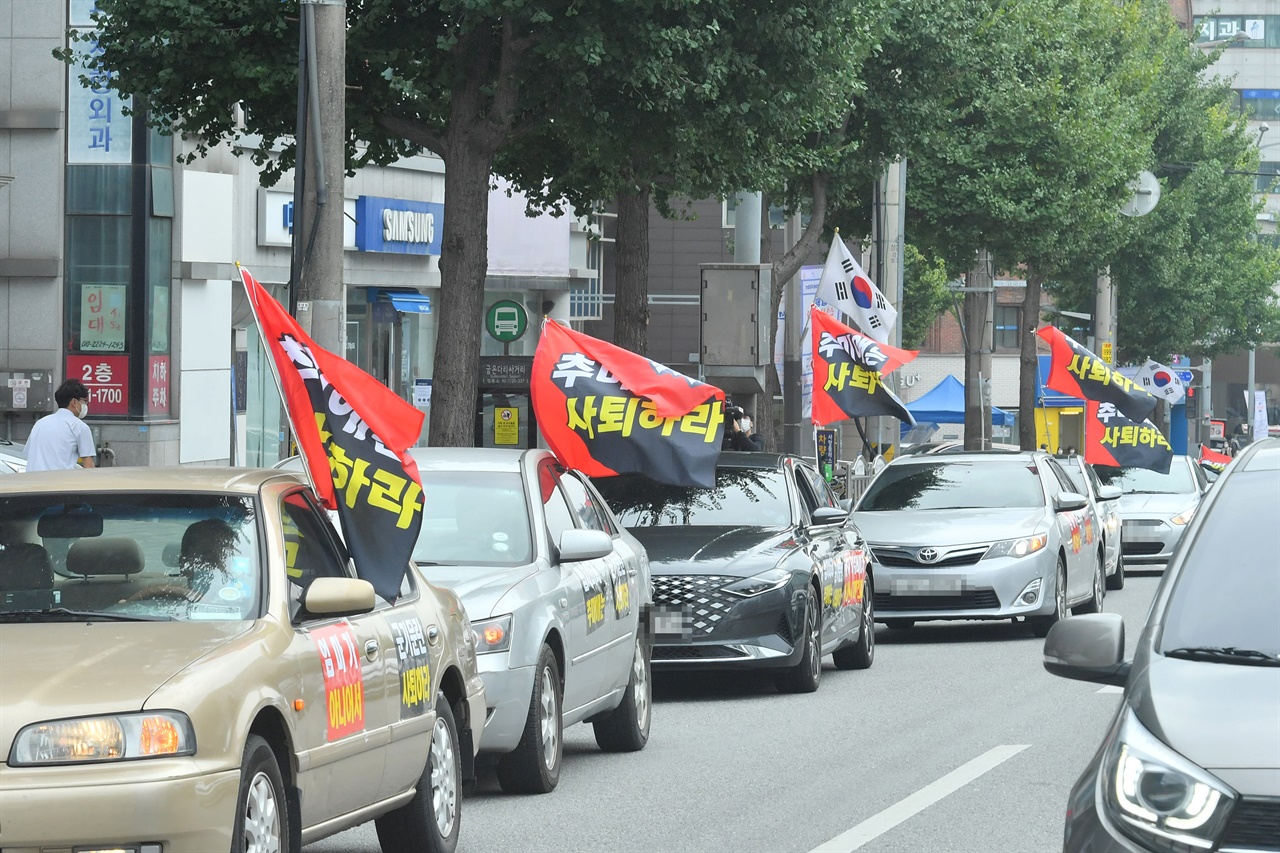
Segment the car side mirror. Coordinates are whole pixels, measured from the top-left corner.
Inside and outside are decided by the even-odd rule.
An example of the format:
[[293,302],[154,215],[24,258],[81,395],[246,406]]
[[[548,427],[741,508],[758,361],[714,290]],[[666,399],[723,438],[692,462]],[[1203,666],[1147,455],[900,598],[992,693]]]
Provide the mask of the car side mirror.
[[1075,492],[1062,492],[1054,498],[1053,503],[1055,512],[1062,512],[1078,510],[1084,508],[1088,505],[1088,501],[1085,496]]
[[1074,617],[1055,623],[1046,637],[1043,654],[1043,665],[1048,672],[1064,678],[1118,686],[1124,686],[1128,679],[1131,663],[1124,659],[1125,634],[1123,617],[1114,613],[1100,613]]
[[345,577],[320,577],[313,580],[307,588],[303,600],[303,606],[309,614],[335,616],[360,614],[372,611],[375,606],[375,593],[372,584],[365,580]]
[[1119,487],[1113,486],[1101,486],[1098,490],[1098,498],[1105,501],[1116,500],[1123,496],[1123,492]]
[[605,531],[572,529],[563,532],[558,544],[561,562],[574,562],[601,558],[613,552],[612,538]]
[[840,507],[847,512],[851,511],[853,502],[852,498],[843,498],[838,501]]
[[847,519],[848,515],[847,509],[832,507],[819,507],[812,512],[811,517],[811,526],[827,526],[841,523]]

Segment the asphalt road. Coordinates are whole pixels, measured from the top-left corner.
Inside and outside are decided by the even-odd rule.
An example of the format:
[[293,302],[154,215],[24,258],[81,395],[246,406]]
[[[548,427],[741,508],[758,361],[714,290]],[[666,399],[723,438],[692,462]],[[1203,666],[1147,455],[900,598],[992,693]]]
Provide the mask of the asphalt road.
[[[603,851],[758,851],[906,853],[957,851],[1025,853],[1060,850],[1067,792],[1097,746],[1121,696],[1116,690],[1049,676],[1041,665],[1042,643],[1026,628],[1005,622],[926,623],[904,633],[878,627],[876,664],[865,672],[840,672],[827,660],[819,692],[802,696],[779,695],[766,678],[723,674],[656,674],[652,734],[645,751],[628,755],[600,754],[588,726],[566,729],[566,753],[558,789],[548,796],[505,796],[490,775],[464,804],[459,850],[469,853]],[[1159,575],[1129,576],[1125,590],[1108,593],[1104,609],[1124,615],[1130,638],[1138,635]],[[307,853],[371,853],[379,849],[372,823],[306,847]]]

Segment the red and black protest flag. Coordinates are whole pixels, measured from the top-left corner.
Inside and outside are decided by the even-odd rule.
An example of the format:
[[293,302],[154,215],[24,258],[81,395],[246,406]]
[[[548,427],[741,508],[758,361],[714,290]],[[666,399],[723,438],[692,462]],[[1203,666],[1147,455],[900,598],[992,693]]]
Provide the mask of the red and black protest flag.
[[622,348],[572,330],[553,320],[545,324],[534,358],[531,388],[533,408],[541,431],[551,450],[564,465],[595,477],[638,472],[660,482],[676,485],[712,487],[715,483],[715,469],[722,442],[724,392]]
[[359,576],[371,583],[382,598],[396,600],[421,524],[424,499],[418,469],[407,449],[417,443],[425,415],[377,380],[344,359],[319,347],[243,266],[239,270],[266,346],[271,354],[298,447],[319,496],[325,506],[338,512],[347,546]]
[[1173,452],[1172,447],[1162,433],[1149,422],[1137,422],[1127,417],[1112,403],[1086,400],[1084,459],[1088,463],[1108,466],[1146,468],[1165,474],[1169,473]]
[[1051,367],[1045,386],[1063,394],[1112,405],[1129,419],[1140,423],[1150,416],[1158,403],[1158,398],[1144,390],[1131,380],[1114,370],[1104,361],[1056,328],[1047,325],[1036,332],[1051,348]]
[[883,382],[883,376],[917,356],[917,351],[901,350],[875,341],[815,308],[811,310],[813,367],[812,422],[820,426],[858,416],[892,416],[914,426],[915,420],[905,406]]
[[1200,448],[1199,462],[1203,466],[1209,467],[1220,472],[1232,461],[1232,457],[1226,454],[1215,451],[1202,444],[1201,443]]

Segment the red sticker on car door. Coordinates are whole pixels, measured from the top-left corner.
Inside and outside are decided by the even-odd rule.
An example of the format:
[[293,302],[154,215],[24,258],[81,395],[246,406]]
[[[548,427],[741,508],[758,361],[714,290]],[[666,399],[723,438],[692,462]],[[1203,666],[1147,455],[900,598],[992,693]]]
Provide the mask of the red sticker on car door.
[[363,688],[361,662],[353,629],[347,623],[315,629],[310,635],[318,650],[325,689],[327,728],[327,741],[334,741],[364,729]]

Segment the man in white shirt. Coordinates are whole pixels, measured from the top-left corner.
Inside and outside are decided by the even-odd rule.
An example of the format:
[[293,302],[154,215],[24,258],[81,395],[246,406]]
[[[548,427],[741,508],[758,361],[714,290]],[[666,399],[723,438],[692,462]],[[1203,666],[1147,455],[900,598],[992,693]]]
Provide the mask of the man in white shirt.
[[54,394],[59,407],[56,412],[37,421],[33,427],[26,443],[27,472],[74,469],[78,463],[85,468],[94,468],[96,449],[90,429],[83,421],[89,410],[88,389],[78,380],[68,379],[61,384]]

